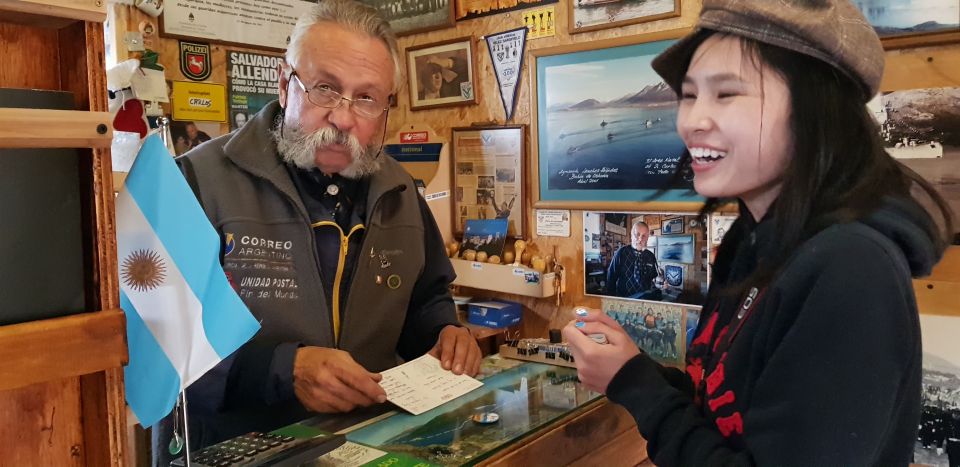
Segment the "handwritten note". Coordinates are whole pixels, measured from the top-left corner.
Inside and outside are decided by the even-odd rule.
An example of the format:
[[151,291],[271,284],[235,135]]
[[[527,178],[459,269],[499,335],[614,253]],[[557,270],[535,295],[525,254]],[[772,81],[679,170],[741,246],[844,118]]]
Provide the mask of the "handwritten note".
[[466,375],[456,375],[442,368],[439,361],[431,355],[425,355],[404,364],[382,372],[383,378],[380,383],[386,394],[389,401],[415,415],[420,414],[443,404],[482,386],[482,382]]
[[648,158],[644,166],[645,173],[648,175],[669,175],[674,173],[677,169],[679,162],[680,156],[674,157],[662,157]]

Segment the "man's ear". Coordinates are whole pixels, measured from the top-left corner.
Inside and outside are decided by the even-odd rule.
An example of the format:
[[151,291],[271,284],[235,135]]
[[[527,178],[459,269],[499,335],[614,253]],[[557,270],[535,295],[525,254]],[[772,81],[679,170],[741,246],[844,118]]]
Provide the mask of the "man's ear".
[[290,79],[291,67],[286,64],[283,60],[280,60],[277,66],[279,77],[278,83],[279,101],[281,108],[285,108],[286,106],[288,84]]

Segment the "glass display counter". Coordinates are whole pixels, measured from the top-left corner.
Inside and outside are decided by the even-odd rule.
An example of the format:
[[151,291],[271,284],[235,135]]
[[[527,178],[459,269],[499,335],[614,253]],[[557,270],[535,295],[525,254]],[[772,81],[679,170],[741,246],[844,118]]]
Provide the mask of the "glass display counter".
[[[370,447],[400,459],[390,465],[528,465],[528,457],[541,457],[539,464],[561,465],[596,451],[610,441],[627,439],[641,448],[645,445],[625,412],[607,403],[601,395],[586,389],[576,381],[576,369],[507,359],[495,355],[485,358],[479,377],[483,379],[484,386],[432,410],[416,416],[395,411],[384,413],[346,428],[337,429],[319,418],[305,424],[345,434],[349,443]],[[316,467],[352,464],[331,461],[328,456],[305,465]],[[379,457],[376,462],[352,465],[382,465],[387,458]],[[551,462],[541,456],[550,452]],[[585,446],[573,446],[583,440]]]

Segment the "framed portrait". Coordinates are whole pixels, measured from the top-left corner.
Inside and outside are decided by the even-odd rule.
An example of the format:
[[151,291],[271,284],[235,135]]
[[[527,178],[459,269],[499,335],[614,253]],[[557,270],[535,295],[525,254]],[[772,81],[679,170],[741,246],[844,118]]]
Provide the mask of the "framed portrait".
[[508,219],[507,235],[513,237],[525,237],[526,227],[523,213],[525,202],[524,183],[525,175],[524,170],[525,126],[521,125],[457,128],[452,129],[452,155],[454,168],[452,183],[455,193],[453,204],[456,234],[462,233],[469,219]]
[[474,41],[472,37],[464,37],[432,44],[413,46],[406,49],[411,109],[416,110],[449,106],[476,104],[476,65]]
[[[583,212],[584,246],[584,291],[586,295],[626,298],[652,302],[678,303],[691,306],[701,306],[704,302],[709,284],[708,269],[704,266],[708,258],[698,253],[704,249],[710,251],[707,235],[708,226],[699,222],[697,213],[617,212],[588,212]],[[663,235],[663,225],[677,218],[686,226],[687,235]]]
[[675,217],[677,218],[668,219],[663,222],[662,227],[661,233],[664,235],[682,234],[684,230],[683,218],[679,217]]
[[453,0],[436,0],[417,2],[411,2],[403,0],[359,0],[363,3],[373,7],[389,22],[392,29],[399,36],[412,34],[451,27],[455,24],[454,15]]
[[869,23],[873,26],[883,42],[884,48],[891,49],[933,45],[960,41],[960,3],[956,0],[863,0],[855,3]]
[[[675,177],[686,149],[676,130],[677,96],[650,67],[652,59],[684,34],[684,29],[642,36],[647,42],[636,43],[637,38],[619,38],[606,41],[588,42],[530,51],[534,61],[531,67],[533,92],[537,99],[531,121],[534,199],[536,207],[609,210],[697,211],[704,201],[693,191],[692,174]],[[662,188],[665,192],[656,196]]]
[[569,33],[577,33],[654,21],[681,16],[681,0],[647,0],[643,1],[627,0],[566,0],[569,4]]

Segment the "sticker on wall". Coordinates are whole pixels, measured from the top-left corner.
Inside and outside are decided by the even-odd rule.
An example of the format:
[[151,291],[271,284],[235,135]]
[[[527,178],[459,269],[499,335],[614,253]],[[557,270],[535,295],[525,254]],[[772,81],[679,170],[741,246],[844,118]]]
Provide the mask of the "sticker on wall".
[[208,79],[212,71],[210,49],[209,44],[183,41],[179,41],[180,49],[180,68],[183,75],[187,78],[194,81],[202,81]]
[[523,14],[523,20],[524,24],[528,29],[527,39],[537,39],[547,37],[552,37],[556,35],[555,23],[556,15],[555,6],[549,6],[540,8],[525,10]]
[[501,98],[504,107],[506,120],[509,121],[512,117],[516,101],[517,91],[524,54],[524,49],[528,28],[523,27],[486,36],[486,41],[497,80]]
[[184,121],[203,121],[226,122],[226,99],[225,86],[221,84],[197,83],[182,81],[173,81],[171,103],[173,120]]

